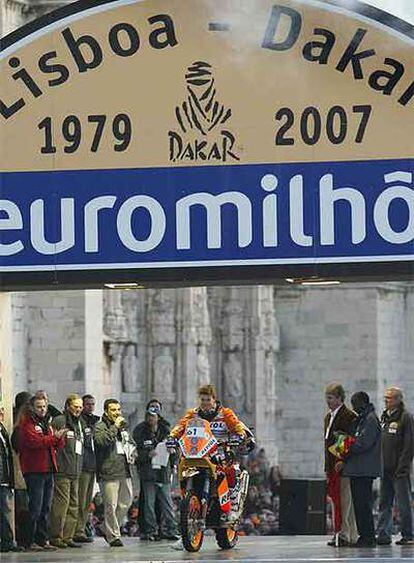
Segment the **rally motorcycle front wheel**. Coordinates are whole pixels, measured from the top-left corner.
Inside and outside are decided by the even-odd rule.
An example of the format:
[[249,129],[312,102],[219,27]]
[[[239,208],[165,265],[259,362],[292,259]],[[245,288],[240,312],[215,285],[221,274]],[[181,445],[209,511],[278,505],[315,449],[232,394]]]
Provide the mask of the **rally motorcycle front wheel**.
[[188,492],[181,505],[181,513],[180,518],[182,539],[184,548],[189,552],[195,552],[199,551],[203,543],[204,535],[203,526],[201,526],[202,520],[202,508],[200,500],[194,492]]
[[227,549],[231,549],[235,547],[238,541],[238,532],[231,528],[220,528],[216,530],[216,539],[217,543],[220,548],[225,550]]

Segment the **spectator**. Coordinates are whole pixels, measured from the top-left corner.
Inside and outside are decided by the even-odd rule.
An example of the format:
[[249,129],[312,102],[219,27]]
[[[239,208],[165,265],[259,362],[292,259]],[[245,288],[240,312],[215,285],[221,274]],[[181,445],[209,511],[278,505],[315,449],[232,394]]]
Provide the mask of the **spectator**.
[[62,414],[56,407],[51,404],[50,404],[48,395],[45,390],[39,390],[34,394],[38,397],[41,397],[45,399],[47,403],[48,407],[48,409],[47,414],[49,419],[52,419]]
[[349,478],[346,477],[335,471],[335,465],[337,458],[327,449],[334,444],[336,433],[351,434],[356,417],[355,413],[345,406],[345,392],[343,386],[337,383],[331,383],[325,389],[325,398],[329,411],[326,415],[324,421],[325,451],[325,469],[328,493],[333,505],[334,536],[327,544],[331,546],[348,546],[355,543],[358,538]]
[[412,502],[411,492],[410,475],[414,453],[414,424],[412,415],[405,409],[402,390],[395,387],[390,387],[385,392],[385,409],[381,417],[382,429],[382,456],[384,468],[384,474],[381,480],[378,531],[377,543],[381,545],[391,544],[392,534],[392,510],[395,497],[400,523],[401,539],[395,542],[399,545],[414,545],[411,502]]
[[[351,398],[352,407],[358,416],[356,422],[355,441],[350,448],[349,453],[342,468],[342,476],[350,478],[352,496],[359,538],[354,546],[361,547],[372,547],[376,545],[373,515],[373,480],[381,475],[381,427],[367,393],[362,391],[354,394]],[[338,462],[338,469],[342,467],[342,462]]]
[[26,409],[32,394],[24,391],[19,393],[15,397],[15,404],[13,410],[13,420],[14,428],[11,437],[11,442],[13,450],[14,473],[15,489],[14,493],[15,497],[15,533],[18,546],[27,546],[30,527],[30,517],[28,507],[28,500],[26,484],[22,474],[18,452],[18,429],[16,426],[21,409]]
[[4,424],[4,406],[0,399],[0,539],[1,543],[0,548],[0,552],[22,551],[22,548],[16,546],[13,535],[12,522],[12,510],[14,482],[14,473],[12,449],[8,433]]
[[18,431],[18,447],[22,472],[26,483],[29,503],[30,524],[28,534],[27,545],[29,551],[57,550],[49,544],[49,523],[54,484],[54,474],[57,470],[56,450],[64,446],[66,428],[55,432],[50,425],[50,419],[47,413],[47,403],[43,396],[34,395],[25,410],[21,411],[17,425]]
[[82,471],[79,478],[79,492],[78,517],[74,540],[76,542],[82,543],[93,542],[93,538],[86,535],[86,525],[89,517],[90,505],[92,501],[94,484],[95,482],[96,462],[93,438],[93,431],[95,426],[99,420],[99,417],[93,414],[95,409],[95,398],[91,395],[87,394],[82,397],[83,407],[82,418],[84,430],[84,441],[83,462]]
[[129,434],[125,429],[125,420],[121,414],[121,405],[117,399],[106,399],[104,405],[104,414],[101,421],[97,423],[94,429],[94,439],[96,451],[97,471],[97,478],[100,484],[104,505],[104,528],[105,538],[111,547],[122,547],[120,528],[132,501],[132,483],[130,466],[135,460],[135,449]]
[[[170,423],[162,416],[162,402],[154,397],[146,404],[146,412],[151,406],[158,413],[159,419],[158,425],[169,435],[171,427]],[[139,523],[140,535],[144,536],[148,534],[148,525],[145,520],[144,499],[143,491],[141,487],[140,491],[139,502],[139,515],[138,519]],[[155,511],[158,530],[163,530],[163,517],[158,496],[157,496],[155,504]]]
[[[153,463],[158,445],[164,443],[169,434],[169,425],[160,423],[159,410],[151,405],[146,412],[145,419],[134,429],[133,436],[136,443],[138,456],[137,461],[142,493],[144,501],[143,506],[143,519],[146,525],[146,531],[140,535],[142,540],[154,541],[158,535],[166,539],[176,540],[180,538],[177,533],[170,488],[171,466],[170,458],[166,457],[165,462],[155,467]],[[165,527],[165,532],[157,527],[155,505],[158,500]]]
[[78,515],[78,502],[79,476],[81,472],[83,459],[83,446],[84,438],[83,425],[80,419],[83,407],[82,399],[77,394],[72,394],[67,397],[65,404],[65,412],[52,420],[52,426],[56,431],[67,429],[65,445],[59,452],[57,458],[57,472],[51,514],[51,544],[59,548],[76,548],[81,546],[73,540],[76,528]]

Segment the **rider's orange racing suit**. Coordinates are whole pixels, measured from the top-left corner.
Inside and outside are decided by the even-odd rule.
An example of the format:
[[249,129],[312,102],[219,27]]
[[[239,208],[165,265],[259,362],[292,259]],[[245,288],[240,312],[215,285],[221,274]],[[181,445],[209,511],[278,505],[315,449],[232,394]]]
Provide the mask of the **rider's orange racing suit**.
[[[231,435],[237,435],[244,439],[247,438],[246,426],[240,421],[232,409],[223,407],[218,401],[216,407],[213,411],[204,411],[199,408],[190,409],[180,420],[170,433],[171,437],[177,439],[181,438],[184,433],[188,422],[193,418],[197,416],[206,420],[210,423],[211,430],[216,439],[220,442],[224,442],[228,441]],[[236,474],[234,463],[225,466],[225,471],[230,491],[230,496],[233,505],[235,498],[235,494]]]

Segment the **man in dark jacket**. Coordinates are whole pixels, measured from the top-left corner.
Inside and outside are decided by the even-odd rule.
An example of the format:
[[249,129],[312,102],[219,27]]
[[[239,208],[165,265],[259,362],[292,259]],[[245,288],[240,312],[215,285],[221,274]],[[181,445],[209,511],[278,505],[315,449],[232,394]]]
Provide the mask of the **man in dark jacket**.
[[345,393],[343,386],[337,383],[331,383],[325,389],[325,396],[329,411],[326,415],[324,421],[325,451],[325,470],[327,481],[328,494],[334,506],[334,514],[341,517],[335,518],[334,527],[336,533],[333,539],[327,543],[331,546],[345,547],[357,542],[357,532],[349,478],[343,476],[334,469],[337,459],[328,449],[335,443],[336,433],[351,434],[356,417],[355,413],[344,405]]
[[395,542],[399,545],[414,545],[413,534],[413,527],[411,503],[412,504],[410,476],[414,454],[414,427],[413,416],[405,409],[402,390],[393,386],[385,391],[384,399],[386,408],[381,416],[382,436],[382,455],[384,470],[384,474],[381,480],[380,501],[380,508],[377,543],[381,545],[391,544],[392,538],[392,510],[395,497],[400,523],[401,539]]
[[121,414],[121,405],[117,399],[107,399],[104,403],[104,414],[101,421],[96,424],[94,430],[94,439],[97,467],[97,476],[104,502],[105,537],[111,547],[122,547],[120,528],[132,501],[133,492],[130,466],[135,462],[135,447],[125,427],[127,423]]
[[78,497],[79,477],[82,469],[84,436],[83,424],[80,418],[84,404],[80,396],[73,394],[67,397],[65,404],[65,413],[53,419],[52,426],[57,432],[63,428],[67,428],[65,446],[59,451],[57,459],[58,470],[56,478],[51,514],[51,544],[61,548],[71,547],[73,548],[81,546],[73,540],[76,528],[78,515]]
[[367,393],[362,391],[354,394],[351,398],[351,404],[358,417],[356,423],[355,440],[350,449],[342,469],[342,476],[350,477],[352,497],[359,537],[355,547],[372,547],[376,545],[373,515],[373,480],[381,475],[381,427]]
[[89,514],[89,509],[93,496],[93,491],[95,480],[96,464],[95,451],[93,437],[93,430],[100,418],[92,413],[94,413],[96,401],[92,395],[88,394],[82,397],[83,405],[83,411],[81,417],[83,422],[84,434],[83,466],[79,479],[79,495],[78,518],[74,541],[81,543],[88,543],[93,542],[93,538],[86,535],[86,526]]
[[179,538],[177,534],[170,488],[170,461],[168,456],[158,464],[153,463],[157,455],[156,449],[158,445],[166,441],[169,434],[169,425],[161,424],[159,410],[155,405],[149,407],[145,415],[145,420],[134,429],[133,436],[137,446],[138,457],[137,461],[143,498],[144,518],[146,529],[141,535],[141,539],[153,541],[162,530],[157,530],[157,521],[155,507],[157,500],[159,503],[161,516],[164,521],[166,531],[161,535],[166,539],[175,540]]
[[0,548],[0,552],[21,551],[22,549],[16,546],[14,541],[12,525],[12,510],[14,482],[14,471],[12,450],[8,433],[4,424],[4,407],[0,398],[0,539],[1,543]]

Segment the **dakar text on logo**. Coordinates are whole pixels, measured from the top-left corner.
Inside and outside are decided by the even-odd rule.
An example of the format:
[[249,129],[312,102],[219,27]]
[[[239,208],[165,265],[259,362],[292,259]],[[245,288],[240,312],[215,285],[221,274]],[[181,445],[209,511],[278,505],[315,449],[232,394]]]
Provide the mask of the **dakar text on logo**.
[[217,100],[217,92],[214,78],[211,71],[211,65],[202,61],[196,61],[189,67],[186,75],[187,95],[186,99],[181,105],[175,108],[175,115],[180,128],[180,134],[176,131],[169,131],[170,162],[183,161],[215,161],[226,162],[230,160],[240,160],[234,151],[235,137],[231,132],[222,128],[232,115],[231,109],[227,108]]

